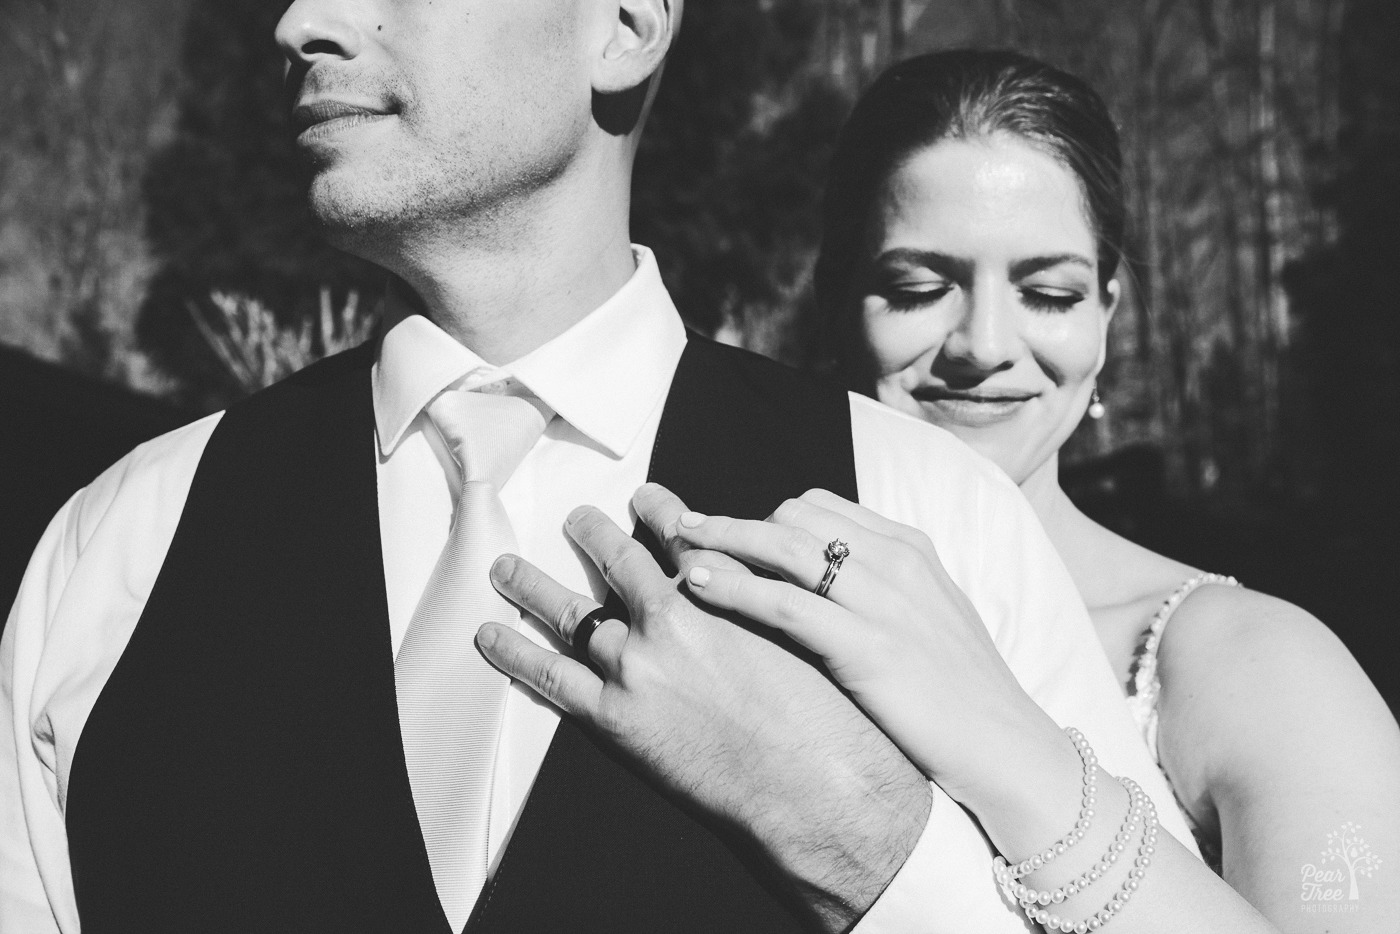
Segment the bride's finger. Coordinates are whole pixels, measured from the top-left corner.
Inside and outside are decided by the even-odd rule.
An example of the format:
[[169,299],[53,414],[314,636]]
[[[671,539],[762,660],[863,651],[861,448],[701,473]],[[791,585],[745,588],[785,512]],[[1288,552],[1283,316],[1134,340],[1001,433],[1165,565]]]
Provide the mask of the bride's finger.
[[[694,512],[682,513],[676,535],[693,547],[722,552],[753,566],[778,574],[788,581],[807,590],[816,590],[829,567],[828,547],[837,541],[846,543],[852,556],[862,552],[862,559],[870,557],[869,533],[857,525],[833,513],[823,511],[823,516],[804,516],[802,524],[778,521],[737,519],[723,516],[707,516]],[[800,510],[815,513],[818,507],[804,506]],[[779,511],[797,512],[786,503]]]
[[645,483],[634,493],[632,503],[640,521],[649,527],[664,547],[674,566],[683,573],[696,564],[744,571],[743,564],[721,553],[695,548],[677,535],[679,517],[687,511],[686,504],[671,491],[657,483]]
[[698,599],[715,608],[734,612],[761,624],[780,630],[811,651],[829,659],[839,652],[841,644],[857,637],[857,618],[836,603],[800,589],[793,584],[763,578],[742,572],[701,566],[691,568],[686,578],[689,589]]
[[815,488],[806,492],[798,499],[842,516],[873,532],[899,540],[929,556],[937,556],[930,537],[921,530],[887,518],[857,503],[824,489]]

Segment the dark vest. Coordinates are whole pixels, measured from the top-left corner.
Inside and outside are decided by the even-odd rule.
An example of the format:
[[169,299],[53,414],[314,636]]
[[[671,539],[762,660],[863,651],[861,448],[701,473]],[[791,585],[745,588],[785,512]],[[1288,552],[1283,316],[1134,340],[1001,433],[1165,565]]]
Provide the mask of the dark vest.
[[[438,902],[412,799],[400,740],[378,522],[369,346],[327,360],[231,408],[208,441],[168,554],[141,619],[84,727],[73,764],[66,809],[71,863],[84,934],[234,932],[389,932],[451,934]],[[466,929],[470,932],[686,932],[798,932],[802,917],[743,843],[637,777],[607,748],[567,720],[560,725],[512,838]],[[756,356],[692,337],[682,357],[663,413],[649,474],[703,512],[762,518],[785,498],[818,486],[855,498],[848,401],[843,393]],[[660,556],[655,541],[641,528],[636,535]]]

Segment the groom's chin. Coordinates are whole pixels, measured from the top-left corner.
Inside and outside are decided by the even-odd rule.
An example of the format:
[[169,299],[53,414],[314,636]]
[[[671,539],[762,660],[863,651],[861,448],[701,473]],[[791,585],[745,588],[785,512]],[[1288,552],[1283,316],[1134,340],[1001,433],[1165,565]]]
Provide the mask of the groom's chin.
[[317,172],[311,179],[308,194],[308,202],[311,214],[326,241],[336,248],[374,262],[381,262],[384,246],[393,240],[404,220],[385,208],[385,202],[392,199],[375,197],[364,185],[353,182],[336,169],[326,169]]

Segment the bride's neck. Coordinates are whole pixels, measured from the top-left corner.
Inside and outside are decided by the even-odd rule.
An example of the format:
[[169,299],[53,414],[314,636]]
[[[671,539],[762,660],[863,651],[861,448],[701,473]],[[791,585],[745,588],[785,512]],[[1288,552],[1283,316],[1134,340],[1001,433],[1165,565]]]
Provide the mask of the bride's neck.
[[1033,508],[1056,550],[1065,564],[1081,596],[1092,606],[1102,589],[1103,581],[1103,564],[1098,553],[1101,543],[1101,528],[1078,509],[1060,487],[1058,473],[1058,454],[1051,457],[1021,482],[1020,487]]
[[1060,487],[1058,477],[1058,454],[1054,454],[1020,482],[1020,489],[1035,511],[1042,524],[1054,541],[1057,532],[1067,521],[1066,511],[1078,512]]

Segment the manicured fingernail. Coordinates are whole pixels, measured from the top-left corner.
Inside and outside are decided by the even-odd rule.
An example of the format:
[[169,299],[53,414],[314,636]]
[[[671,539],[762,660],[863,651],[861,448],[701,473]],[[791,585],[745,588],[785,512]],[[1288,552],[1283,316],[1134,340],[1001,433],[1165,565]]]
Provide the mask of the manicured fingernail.
[[695,528],[702,524],[705,520],[706,516],[700,513],[692,511],[685,511],[680,515],[679,520],[681,525],[687,528]]
[[569,513],[565,521],[566,526],[573,525],[584,515],[588,508],[587,506],[580,506]]
[[689,582],[692,586],[703,588],[710,582],[712,575],[710,569],[701,566],[697,566],[690,569],[687,578]]
[[508,580],[511,576],[515,568],[515,560],[513,556],[509,555],[500,555],[493,564],[491,568],[491,575],[494,580]]
[[478,646],[482,649],[490,649],[494,647],[498,639],[498,633],[495,627],[491,626],[483,626],[478,631],[476,638]]

